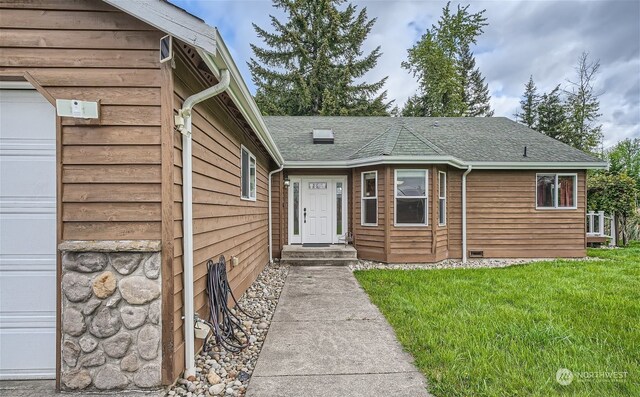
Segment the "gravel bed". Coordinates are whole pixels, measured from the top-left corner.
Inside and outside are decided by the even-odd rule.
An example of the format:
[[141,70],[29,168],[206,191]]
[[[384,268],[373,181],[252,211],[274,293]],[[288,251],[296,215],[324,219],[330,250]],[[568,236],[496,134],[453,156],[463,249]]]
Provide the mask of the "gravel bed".
[[176,383],[168,392],[169,396],[201,397],[218,396],[244,396],[270,324],[288,272],[288,266],[275,263],[271,265],[267,265],[255,281],[239,300],[240,307],[248,313],[260,318],[252,319],[240,312],[232,311],[242,320],[245,330],[249,336],[249,347],[237,353],[230,353],[216,346],[213,338],[209,341],[210,347],[207,353],[203,352],[196,357],[196,379],[191,381],[183,378],[178,379]]
[[[549,258],[533,258],[519,259],[469,259],[467,263],[463,263],[459,260],[448,259],[435,263],[409,264],[389,264],[372,261],[363,260],[359,260],[357,264],[349,266],[352,271],[359,270],[382,269],[407,270],[422,269],[449,269],[494,268],[499,268],[536,262],[554,260]],[[600,258],[588,257],[583,258],[574,258],[562,259],[570,261],[597,261],[601,260]]]

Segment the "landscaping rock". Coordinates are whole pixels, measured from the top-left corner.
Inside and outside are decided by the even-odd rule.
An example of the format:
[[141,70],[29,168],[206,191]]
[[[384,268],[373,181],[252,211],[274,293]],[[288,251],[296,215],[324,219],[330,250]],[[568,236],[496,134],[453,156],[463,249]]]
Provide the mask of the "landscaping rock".
[[112,295],[116,289],[117,280],[112,272],[107,271],[94,278],[93,283],[93,292],[97,297],[102,299],[108,297]]
[[128,275],[135,271],[140,264],[143,258],[144,254],[140,253],[122,252],[115,252],[109,254],[109,262],[120,274],[124,275]]
[[119,368],[111,364],[107,364],[102,368],[98,371],[95,377],[94,382],[95,387],[102,390],[106,390],[121,389],[127,386],[129,382],[127,377],[121,372]]
[[62,383],[67,389],[74,390],[79,390],[87,388],[92,382],[91,376],[88,370],[82,369],[74,370],[65,371],[61,379]]
[[73,308],[66,308],[63,313],[63,328],[64,332],[72,336],[78,336],[85,332],[86,328],[83,316],[81,312]]
[[147,308],[143,306],[133,306],[125,305],[120,308],[120,312],[123,324],[128,329],[134,329],[140,327],[145,322],[147,315]]
[[143,359],[147,360],[151,360],[157,357],[158,353],[158,349],[160,341],[160,333],[156,326],[150,325],[146,325],[140,330],[138,334],[137,345],[138,352]]
[[225,384],[218,384],[211,386],[209,389],[209,393],[214,396],[221,395],[225,389]]
[[85,273],[89,273],[101,271],[105,268],[108,262],[107,256],[103,253],[87,252],[65,252],[62,256],[62,263],[63,269]]
[[140,369],[134,376],[133,381],[138,387],[147,388],[155,387],[160,385],[161,381],[160,372],[161,374],[160,366],[156,364],[147,364]]
[[142,276],[130,276],[121,280],[119,284],[119,289],[121,294],[125,301],[126,301],[130,304],[138,305],[147,303],[159,297],[161,292],[159,284]]
[[89,276],[79,273],[69,272],[62,277],[62,290],[67,299],[72,302],[81,302],[86,300],[92,295],[91,281]]
[[160,274],[161,258],[160,251],[149,256],[144,262],[143,267],[145,276],[150,279],[157,279]]
[[89,332],[93,335],[99,338],[105,338],[116,334],[120,330],[121,326],[120,317],[117,310],[104,307],[99,310],[92,320],[89,327]]
[[109,356],[115,358],[120,358],[124,356],[127,352],[130,346],[132,341],[132,336],[128,333],[120,333],[104,341],[102,345],[105,353]]
[[[176,385],[169,391],[169,395],[182,397],[211,396],[244,396],[271,320],[287,275],[288,267],[277,264],[266,265],[266,267],[256,280],[239,300],[239,305],[250,315],[257,317],[256,321],[236,309],[231,309],[241,322],[243,328],[252,344],[239,352],[234,353],[228,352],[215,343],[215,338],[210,339],[206,348],[196,359],[196,375],[194,379],[178,379]],[[246,337],[238,333],[238,337]]]

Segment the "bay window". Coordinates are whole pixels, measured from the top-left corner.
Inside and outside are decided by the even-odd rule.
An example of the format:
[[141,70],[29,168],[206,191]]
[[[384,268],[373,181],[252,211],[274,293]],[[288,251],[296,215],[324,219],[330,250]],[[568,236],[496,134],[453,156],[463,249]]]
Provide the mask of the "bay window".
[[575,209],[577,206],[577,174],[536,174],[537,181],[536,186],[536,208],[541,209]]
[[395,170],[395,225],[406,225],[423,226],[428,225],[428,170]]
[[361,212],[362,210],[361,219],[361,225],[377,226],[377,171],[372,171],[370,172],[363,172],[361,175]]

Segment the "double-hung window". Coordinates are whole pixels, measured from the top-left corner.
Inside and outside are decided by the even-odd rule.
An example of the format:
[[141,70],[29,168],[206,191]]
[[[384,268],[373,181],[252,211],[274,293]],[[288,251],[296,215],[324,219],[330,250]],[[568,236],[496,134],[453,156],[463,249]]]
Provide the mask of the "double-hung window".
[[241,149],[241,198],[245,200],[249,200],[256,201],[256,158],[246,147],[242,146]]
[[361,225],[376,226],[377,224],[377,209],[378,205],[377,194],[377,171],[373,171],[369,172],[363,172],[361,175],[361,212],[362,210],[361,219]]
[[428,224],[428,170],[395,170],[395,224],[406,226],[423,226]]
[[446,172],[439,171],[438,176],[439,174],[439,192],[438,190],[439,198],[439,226],[445,226],[447,217],[446,216],[446,200],[447,188],[446,184],[447,184],[446,178],[447,176]]
[[573,209],[577,208],[577,174],[536,174],[537,181],[536,188],[536,208],[541,209]]

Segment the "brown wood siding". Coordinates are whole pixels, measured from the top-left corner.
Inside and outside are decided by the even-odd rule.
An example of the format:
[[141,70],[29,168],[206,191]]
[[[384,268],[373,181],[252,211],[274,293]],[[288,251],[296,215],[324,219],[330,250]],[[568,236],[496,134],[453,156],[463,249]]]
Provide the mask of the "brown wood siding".
[[[256,278],[268,261],[268,208],[267,181],[270,161],[245,135],[220,100],[216,98],[199,104],[194,108],[192,121],[193,151],[194,283],[195,309],[201,317],[208,318],[205,288],[206,276],[206,262],[210,259],[217,260],[220,255],[225,255],[228,264],[229,280],[236,297],[240,296]],[[184,369],[184,332],[182,318],[183,305],[182,254],[183,250],[182,233],[182,150],[181,135],[176,132],[173,136],[174,151],[173,186],[174,205],[173,210],[174,255],[173,272],[174,304],[173,309],[174,373],[179,375]],[[204,81],[191,70],[182,55],[178,53],[174,75],[174,105],[177,109],[188,96],[206,88]],[[240,144],[247,146],[257,159],[257,201],[248,201],[240,199]],[[233,255],[239,258],[238,267],[231,268],[230,259]]]
[[284,181],[283,172],[278,172],[272,176],[272,185],[271,189],[272,195],[272,200],[271,204],[272,208],[272,242],[273,246],[272,251],[273,258],[280,258],[284,240],[282,237],[285,232],[283,225],[283,219],[285,219],[283,212],[285,209],[283,205],[286,199],[286,191],[283,185]]
[[55,99],[101,100],[100,121],[88,121],[66,118],[61,119],[61,201],[60,218],[61,240],[161,239],[161,97],[160,90],[162,78],[158,58],[158,41],[163,33],[99,1],[50,0],[20,1],[0,1],[2,17],[0,21],[0,75],[28,74]]
[[[387,217],[385,206],[387,202],[387,195],[386,182],[388,184],[385,166],[375,167],[358,168],[352,170],[353,211],[351,215],[353,228],[354,240],[354,245],[358,252],[358,257],[362,259],[380,261],[387,261],[387,253],[385,249],[385,232]],[[366,226],[362,225],[361,218],[362,214],[361,210],[362,202],[361,198],[362,184],[362,173],[369,171],[377,171],[378,214],[377,219],[377,226]]]
[[[529,257],[585,257],[585,171],[578,172],[578,198],[577,209],[557,210],[536,210],[536,171],[494,171],[474,170],[467,176],[467,232],[468,250],[484,250],[484,257],[492,258]],[[553,171],[543,171],[543,173],[553,173]]]
[[463,171],[450,167],[448,171],[447,185],[448,189],[447,202],[448,218],[447,216],[448,239],[448,257],[452,259],[462,259],[462,216],[461,207],[462,185],[462,177]]

